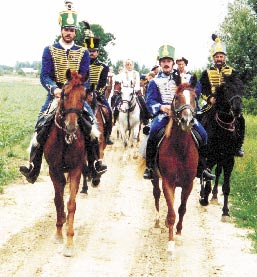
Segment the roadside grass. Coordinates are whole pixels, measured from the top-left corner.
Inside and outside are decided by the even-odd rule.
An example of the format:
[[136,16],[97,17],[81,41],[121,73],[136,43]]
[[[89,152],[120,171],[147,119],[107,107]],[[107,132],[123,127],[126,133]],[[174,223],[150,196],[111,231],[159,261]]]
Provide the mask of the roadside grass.
[[241,158],[236,158],[236,161],[231,180],[231,195],[230,200],[232,205],[230,206],[231,214],[234,219],[236,226],[240,227],[249,228],[252,230],[249,235],[253,242],[253,246],[256,253],[257,253],[257,157],[256,139],[257,135],[257,116],[245,115],[246,121],[246,137],[244,145],[245,153],[245,157]]
[[28,148],[30,140],[32,136],[38,113],[47,93],[43,89],[39,82],[31,81],[31,78],[14,78],[5,80],[1,78],[0,81],[0,157],[0,193],[2,193],[5,186],[10,183],[21,177],[19,170],[19,166],[27,160],[29,155],[26,150]]
[[[19,170],[19,166],[28,160],[28,155],[27,148],[32,137],[38,113],[46,97],[46,93],[44,89],[35,78],[33,80],[27,78],[19,79],[14,78],[6,80],[0,78],[0,193],[3,193],[5,186],[12,183],[21,178]],[[246,137],[244,146],[245,152],[245,157],[241,158],[236,158],[235,166],[231,178],[231,193],[229,198],[230,204],[230,211],[236,226],[250,229],[249,236],[253,243],[254,251],[257,254],[257,158],[256,138],[257,136],[257,116],[246,115]]]

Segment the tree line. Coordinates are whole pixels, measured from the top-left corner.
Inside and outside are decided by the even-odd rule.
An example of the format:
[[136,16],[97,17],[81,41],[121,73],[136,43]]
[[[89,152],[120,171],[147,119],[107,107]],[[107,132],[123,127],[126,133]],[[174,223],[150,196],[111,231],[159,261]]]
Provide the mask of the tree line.
[[[217,35],[224,41],[227,47],[227,63],[235,69],[245,84],[245,98],[257,98],[257,5],[256,0],[236,0],[232,3],[228,4],[228,13],[224,20],[220,25]],[[91,29],[95,36],[101,37],[100,54],[101,60],[114,68],[114,73],[118,73],[119,68],[123,65],[123,61],[118,61],[114,65],[108,56],[108,53],[105,48],[108,45],[115,45],[116,37],[112,34],[104,31],[103,27],[97,24],[91,24]],[[31,67],[36,70],[40,71],[41,67],[41,62],[35,62],[31,63],[27,62],[17,62],[14,69],[17,73],[21,73],[21,68],[26,67]],[[79,22],[75,43],[84,47],[85,35],[85,25],[83,22]],[[139,74],[145,74],[151,70],[135,61],[135,69],[141,73]],[[12,72],[13,68],[2,65],[0,65],[0,75]],[[195,72],[198,76],[202,73],[200,69]],[[206,62],[206,66],[210,66],[211,59]],[[60,36],[56,36],[55,42],[59,40]]]

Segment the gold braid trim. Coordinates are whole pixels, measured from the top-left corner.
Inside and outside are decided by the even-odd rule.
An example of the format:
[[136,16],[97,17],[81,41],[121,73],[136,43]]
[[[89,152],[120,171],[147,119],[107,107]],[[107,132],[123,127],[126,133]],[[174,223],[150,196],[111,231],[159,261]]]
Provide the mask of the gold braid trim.
[[218,86],[224,84],[224,75],[231,75],[233,69],[230,67],[222,67],[220,71],[216,68],[212,69],[208,69],[207,71],[209,80],[211,85],[211,89],[212,93],[215,93],[217,85]]
[[[211,94],[207,96],[205,95],[202,96],[203,99],[207,101],[210,97],[215,96],[216,91],[216,87],[220,85],[224,84],[224,75],[231,75],[233,69],[231,67],[225,66],[227,67],[222,67],[220,71],[216,68],[208,69],[207,72],[210,84],[211,84]],[[213,104],[208,103],[204,109],[202,109],[202,113],[204,113],[211,109],[212,105]]]
[[[90,84],[93,84],[94,85],[94,89],[96,89],[99,82],[101,73],[104,67],[102,65],[98,65],[92,64],[90,66]],[[99,90],[99,93],[102,94],[102,90],[104,90],[104,88]]]
[[72,70],[74,70],[78,72],[82,58],[86,49],[82,47],[76,50],[69,50],[69,53],[67,58],[66,50],[57,48],[53,47],[55,46],[50,46],[49,48],[52,56],[55,70],[55,81],[63,84],[66,80],[66,72],[68,68]]

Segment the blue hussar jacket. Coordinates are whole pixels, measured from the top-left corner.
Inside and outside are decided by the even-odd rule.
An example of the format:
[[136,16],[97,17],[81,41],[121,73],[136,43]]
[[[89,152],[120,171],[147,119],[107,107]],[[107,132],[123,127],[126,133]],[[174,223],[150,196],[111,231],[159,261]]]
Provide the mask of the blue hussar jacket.
[[[40,80],[43,87],[47,90],[50,95],[53,95],[54,90],[58,87],[61,88],[66,80],[66,72],[68,68],[76,71],[83,75],[89,72],[89,68],[90,60],[89,53],[87,49],[81,46],[74,44],[70,49],[66,50],[58,43],[45,47],[42,58],[42,67],[40,75]],[[85,87],[88,87],[88,81],[85,85]]]

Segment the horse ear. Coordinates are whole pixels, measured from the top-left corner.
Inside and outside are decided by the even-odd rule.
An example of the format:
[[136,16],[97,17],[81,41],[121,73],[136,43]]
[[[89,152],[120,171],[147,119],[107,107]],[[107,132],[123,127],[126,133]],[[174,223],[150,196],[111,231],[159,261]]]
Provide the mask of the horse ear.
[[66,78],[67,80],[71,80],[71,70],[68,68],[66,72]]
[[191,78],[190,83],[193,88],[195,88],[197,83],[197,77],[195,73]]

